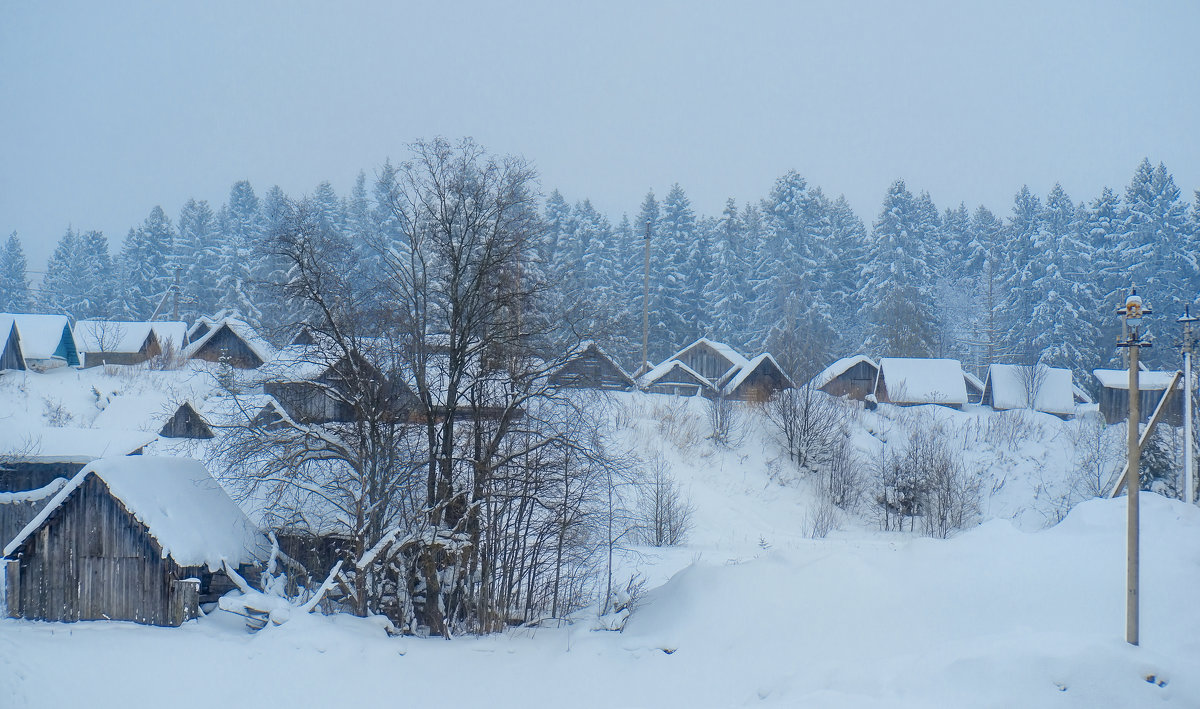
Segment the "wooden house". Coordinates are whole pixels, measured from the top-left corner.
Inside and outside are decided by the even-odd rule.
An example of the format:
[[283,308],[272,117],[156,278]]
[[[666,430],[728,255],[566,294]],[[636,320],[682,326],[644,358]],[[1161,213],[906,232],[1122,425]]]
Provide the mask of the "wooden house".
[[21,344],[20,335],[15,320],[10,318],[6,320],[0,315],[0,371],[25,371],[27,367]]
[[682,362],[672,359],[657,366],[642,376],[638,381],[639,388],[650,393],[667,394],[679,396],[695,396],[701,394],[715,396],[719,391],[714,383]]
[[143,363],[162,353],[163,349],[153,323],[147,322],[128,322],[88,320],[76,323],[74,335],[81,354],[83,367],[87,368],[103,364],[129,365]]
[[879,367],[871,358],[864,355],[841,358],[827,367],[810,381],[810,386],[837,397],[844,396],[854,400],[863,400],[873,392],[878,373]]
[[39,514],[3,550],[7,566],[7,601],[9,617],[54,621],[123,620],[156,625],[177,626],[199,614],[200,603],[212,602],[232,588],[225,565],[245,573],[263,558],[264,540],[258,530],[198,461],[144,456],[103,459],[89,464],[58,491]]
[[751,360],[745,365],[731,373],[725,380],[720,383],[722,395],[732,400],[766,402],[774,393],[783,389],[795,387],[793,383],[770,354],[764,353]]
[[214,437],[213,429],[190,401],[184,401],[168,419],[159,431],[159,437],[166,438],[206,440]]
[[590,342],[582,345],[571,355],[563,365],[550,374],[549,382],[557,387],[628,391],[636,387],[635,380],[595,343]]
[[975,375],[968,371],[963,370],[964,382],[967,392],[968,403],[975,404],[981,403],[983,399],[985,386],[985,382]]
[[729,377],[734,369],[741,370],[749,364],[748,359],[728,345],[705,338],[701,338],[673,355],[666,361],[680,361],[692,371],[714,383]]
[[9,541],[37,514],[49,497],[87,464],[103,456],[137,455],[155,439],[155,434],[141,431],[82,429],[65,427],[43,428],[8,427],[0,431],[0,545]]
[[[1129,403],[1128,370],[1095,369],[1093,373],[1100,385],[1098,401],[1099,409],[1108,425],[1128,421]],[[1144,370],[1139,372],[1139,420],[1143,423],[1148,422],[1176,372],[1170,371],[1152,371]],[[1183,415],[1183,387],[1181,382],[1176,388],[1162,422],[1172,426],[1181,426]]]
[[69,319],[64,315],[22,314],[0,314],[0,332],[9,332],[9,322],[15,323],[19,333],[21,348],[26,365],[32,370],[43,371],[63,366],[80,366],[79,351],[75,341]]
[[1067,369],[1025,365],[993,364],[988,369],[981,403],[997,411],[1016,409],[1031,409],[1065,418],[1075,414],[1074,386],[1071,371]]
[[961,409],[968,403],[966,381],[959,361],[952,359],[900,358],[882,358],[879,362],[879,372],[874,390],[874,397],[877,402],[904,405],[936,404]]
[[354,388],[369,389],[378,406],[392,408],[397,420],[405,419],[417,404],[416,396],[402,383],[392,382],[363,354],[348,355],[331,346],[313,345],[289,345],[278,352],[275,358],[259,370],[264,377],[263,392],[276,400],[294,421],[305,423],[351,422],[358,415],[350,401],[355,395]]
[[184,358],[202,360],[212,362],[225,362],[237,369],[256,369],[275,356],[275,349],[245,322],[234,318],[228,318],[211,325],[199,338],[192,341],[183,352]]

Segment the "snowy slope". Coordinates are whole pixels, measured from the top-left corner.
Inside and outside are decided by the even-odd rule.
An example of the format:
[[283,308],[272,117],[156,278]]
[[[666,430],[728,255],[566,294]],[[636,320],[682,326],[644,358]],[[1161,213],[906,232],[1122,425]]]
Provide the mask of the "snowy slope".
[[[884,406],[854,416],[850,436],[865,465],[901,446],[913,430],[936,430],[981,477],[984,524],[946,541],[880,530],[869,508],[840,514],[837,529],[824,539],[808,539],[806,522],[816,496],[814,481],[791,466],[758,413],[747,406],[739,445],[724,449],[710,441],[704,400],[637,394],[613,396],[614,443],[667,463],[696,508],[688,545],[671,549],[641,548],[623,558],[621,571],[646,578],[646,593],[622,633],[595,631],[586,616],[570,627],[515,630],[500,636],[445,641],[387,637],[376,622],[348,617],[297,616],[285,625],[247,636],[240,618],[221,612],[173,630],[118,623],[47,624],[0,620],[0,694],[14,707],[139,707],[171,695],[173,706],[210,706],[211,695],[177,692],[178,687],[204,677],[228,697],[252,697],[259,707],[342,706],[381,702],[477,704],[490,707],[718,707],[752,705],[790,707],[1003,707],[1200,706],[1199,608],[1182,603],[1200,584],[1200,510],[1150,494],[1143,496],[1143,646],[1124,644],[1124,499],[1086,501],[1050,529],[1068,505],[1080,423],[1027,411]],[[62,666],[72,667],[72,683],[60,682]]]

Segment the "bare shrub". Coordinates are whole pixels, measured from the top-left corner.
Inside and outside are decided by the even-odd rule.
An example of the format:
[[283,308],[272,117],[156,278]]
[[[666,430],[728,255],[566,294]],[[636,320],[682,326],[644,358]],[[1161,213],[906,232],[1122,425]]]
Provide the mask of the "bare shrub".
[[765,414],[777,430],[781,443],[787,451],[790,459],[802,468],[815,469],[828,461],[839,443],[844,437],[845,430],[850,418],[850,409],[841,401],[809,385],[797,388],[781,390],[773,395],[766,405]]
[[816,500],[807,512],[803,529],[806,536],[811,539],[824,539],[830,531],[837,529],[838,517],[837,508],[828,489],[823,485],[819,485]]
[[1042,391],[1049,373],[1049,368],[1044,364],[1039,362],[1032,365],[1023,365],[1016,368],[1016,372],[1018,383],[1025,398],[1025,408],[1036,409],[1036,402]]
[[710,438],[716,445],[729,448],[738,446],[745,440],[745,430],[743,412],[736,402],[721,394],[709,400],[708,409],[708,418],[712,433]]
[[876,473],[876,500],[881,512],[881,522],[884,529],[903,530],[907,520],[910,530],[915,530],[917,517],[921,519],[923,533],[943,539],[955,530],[965,527],[977,517],[980,507],[981,479],[977,473],[966,469],[960,458],[947,443],[940,430],[935,428],[930,430],[918,429],[902,450],[882,459]]
[[52,397],[43,397],[43,414],[46,420],[47,425],[51,427],[64,427],[69,425],[73,420],[73,415],[60,400]]
[[156,355],[148,360],[148,368],[152,370],[166,371],[183,369],[187,360],[183,357],[181,350],[176,345],[173,339],[166,339],[163,344],[160,352]]
[[639,525],[644,543],[657,547],[678,545],[684,543],[691,529],[694,506],[671,474],[669,465],[657,456],[650,462],[639,490]]
[[865,480],[860,457],[849,440],[843,438],[833,449],[826,465],[826,489],[831,502],[838,507],[847,510],[855,509],[862,499]]
[[1037,428],[1024,413],[1021,409],[1020,410],[1003,411],[989,418],[985,437],[989,442],[998,447],[1014,448],[1024,441],[1034,437],[1037,432]]
[[1095,412],[1078,418],[1066,431],[1072,446],[1072,470],[1069,485],[1077,498],[1085,499],[1105,496],[1114,484],[1125,460],[1124,436],[1112,435],[1102,416]]

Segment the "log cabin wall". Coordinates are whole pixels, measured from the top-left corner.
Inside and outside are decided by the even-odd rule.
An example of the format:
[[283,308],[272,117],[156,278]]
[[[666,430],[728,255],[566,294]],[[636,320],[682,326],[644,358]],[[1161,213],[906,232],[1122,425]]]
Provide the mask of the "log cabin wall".
[[10,580],[9,616],[54,621],[72,621],[110,619],[158,625],[171,625],[172,582],[183,578],[170,560],[162,558],[161,548],[149,535],[145,527],[131,515],[95,476],[89,476],[26,542],[15,565],[17,578]]
[[252,351],[250,347],[226,325],[221,325],[219,331],[192,355],[193,358],[211,362],[227,361],[233,367],[243,369],[251,369],[260,367],[263,363],[262,359]]

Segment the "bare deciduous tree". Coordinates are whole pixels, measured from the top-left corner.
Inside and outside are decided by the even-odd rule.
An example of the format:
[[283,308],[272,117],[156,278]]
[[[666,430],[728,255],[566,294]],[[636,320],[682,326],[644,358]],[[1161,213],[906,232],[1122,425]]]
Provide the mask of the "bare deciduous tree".
[[691,528],[694,511],[693,505],[672,475],[666,461],[656,457],[648,465],[644,479],[639,483],[639,525],[644,543],[657,547],[678,545],[684,543]]
[[845,429],[851,414],[850,410],[845,403],[809,385],[792,389],[785,389],[775,393],[765,406],[765,413],[768,419],[777,429],[780,439],[790,458],[801,468],[815,469],[826,463],[839,443],[845,437]]

